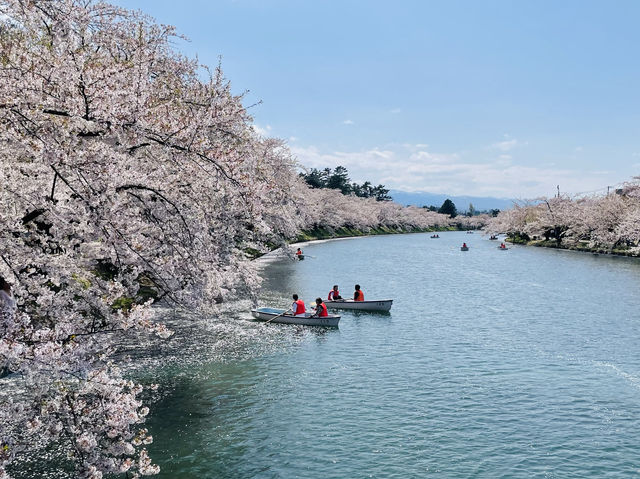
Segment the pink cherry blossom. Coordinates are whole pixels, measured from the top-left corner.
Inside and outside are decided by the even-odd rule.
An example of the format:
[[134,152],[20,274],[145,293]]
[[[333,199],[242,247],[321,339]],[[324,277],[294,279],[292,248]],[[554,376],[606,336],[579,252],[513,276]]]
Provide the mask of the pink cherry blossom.
[[[365,230],[376,227],[407,228],[447,227],[451,219],[424,209],[342,195],[333,190],[311,190],[298,178],[296,161],[282,140],[258,136],[240,96],[233,95],[220,67],[211,70],[173,50],[174,27],[155,24],[149,17],[100,2],[80,0],[4,0],[0,6],[0,275],[12,284],[11,294],[0,295],[0,371],[14,373],[0,380],[10,394],[0,396],[0,478],[5,478],[17,455],[31,450],[35,441],[60,444],[76,468],[78,477],[97,478],[126,471],[135,477],[159,472],[144,448],[153,439],[142,425],[150,411],[140,398],[144,387],[126,379],[114,353],[127,330],[170,338],[171,330],[156,321],[156,302],[206,311],[235,298],[254,298],[260,277],[246,250],[266,251],[275,245],[283,245],[304,229],[350,227]],[[637,216],[619,218],[625,230],[637,226]],[[487,218],[456,219],[467,227],[476,227]]]

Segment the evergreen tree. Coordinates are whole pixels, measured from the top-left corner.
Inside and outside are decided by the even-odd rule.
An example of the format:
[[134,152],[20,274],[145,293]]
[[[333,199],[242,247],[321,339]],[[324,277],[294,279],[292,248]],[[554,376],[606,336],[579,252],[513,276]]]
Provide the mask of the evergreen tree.
[[452,218],[456,217],[457,215],[457,210],[455,205],[450,199],[446,199],[443,203],[441,207],[439,208],[438,212],[442,214],[447,214]]
[[313,167],[308,174],[300,173],[300,175],[306,182],[311,188],[322,188],[326,186],[326,180],[324,177],[324,173],[314,168]]
[[326,187],[332,189],[339,189],[344,194],[349,194],[351,191],[351,186],[349,182],[348,170],[342,166],[337,166],[329,177]]
[[367,180],[361,185],[354,182],[350,183],[350,179],[346,168],[342,166],[337,166],[333,171],[329,168],[325,168],[320,170],[313,168],[307,173],[300,173],[300,175],[311,188],[320,188],[339,189],[343,195],[348,195],[352,194],[358,197],[367,198],[373,197],[378,201],[391,201],[392,197],[388,193],[390,191],[381,184],[375,187]]
[[373,196],[371,183],[369,181],[365,181],[362,185],[357,185],[356,183],[352,184],[358,188],[354,189],[356,196],[367,198]]
[[372,189],[371,191],[373,198],[374,196],[377,201],[391,201],[392,197],[388,194],[389,190],[384,187],[385,186],[380,184]]

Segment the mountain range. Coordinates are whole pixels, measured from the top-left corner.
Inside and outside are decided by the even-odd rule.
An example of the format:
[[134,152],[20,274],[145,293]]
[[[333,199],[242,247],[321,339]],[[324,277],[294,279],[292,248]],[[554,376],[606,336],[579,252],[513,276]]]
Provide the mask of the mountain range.
[[469,206],[471,203],[476,211],[487,211],[493,209],[497,209],[501,210],[510,209],[513,205],[513,200],[506,198],[485,197],[463,196],[457,196],[442,194],[437,194],[426,192],[408,192],[397,190],[390,190],[389,194],[395,202],[403,205],[426,206],[435,206],[439,208],[447,198],[455,204],[458,211],[462,213],[469,210]]

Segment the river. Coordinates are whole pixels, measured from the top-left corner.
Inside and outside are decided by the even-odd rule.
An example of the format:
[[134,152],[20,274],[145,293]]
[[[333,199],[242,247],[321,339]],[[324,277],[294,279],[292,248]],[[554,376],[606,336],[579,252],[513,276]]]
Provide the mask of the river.
[[[147,425],[155,440],[149,449],[164,478],[500,478],[534,478],[637,477],[640,473],[640,264],[633,259],[518,246],[499,252],[497,243],[478,233],[450,232],[432,240],[429,234],[389,235],[306,244],[306,261],[279,260],[264,265],[261,305],[287,306],[296,291],[307,304],[318,296],[325,297],[335,282],[344,295],[353,295],[353,284],[360,283],[367,299],[394,298],[390,314],[344,312],[337,330],[252,322],[242,311],[236,319],[186,328],[180,334],[190,339],[180,346],[181,360],[151,368],[146,377],[160,382],[162,397],[155,402]],[[459,250],[463,241],[471,247],[466,253]]]

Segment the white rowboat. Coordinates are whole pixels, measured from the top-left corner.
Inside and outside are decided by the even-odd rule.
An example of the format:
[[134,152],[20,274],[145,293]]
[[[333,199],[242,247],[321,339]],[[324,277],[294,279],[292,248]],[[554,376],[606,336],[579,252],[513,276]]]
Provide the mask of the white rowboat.
[[352,310],[375,311],[390,311],[393,301],[389,299],[385,300],[356,301],[349,299],[345,300],[325,301],[324,302],[328,309],[347,309]]
[[275,323],[292,324],[314,326],[337,327],[340,319],[340,315],[331,315],[324,317],[313,317],[311,313],[305,313],[305,315],[294,316],[290,314],[282,314],[286,310],[265,307],[265,308],[252,309],[251,312],[252,316],[257,320],[262,321],[267,321]]

